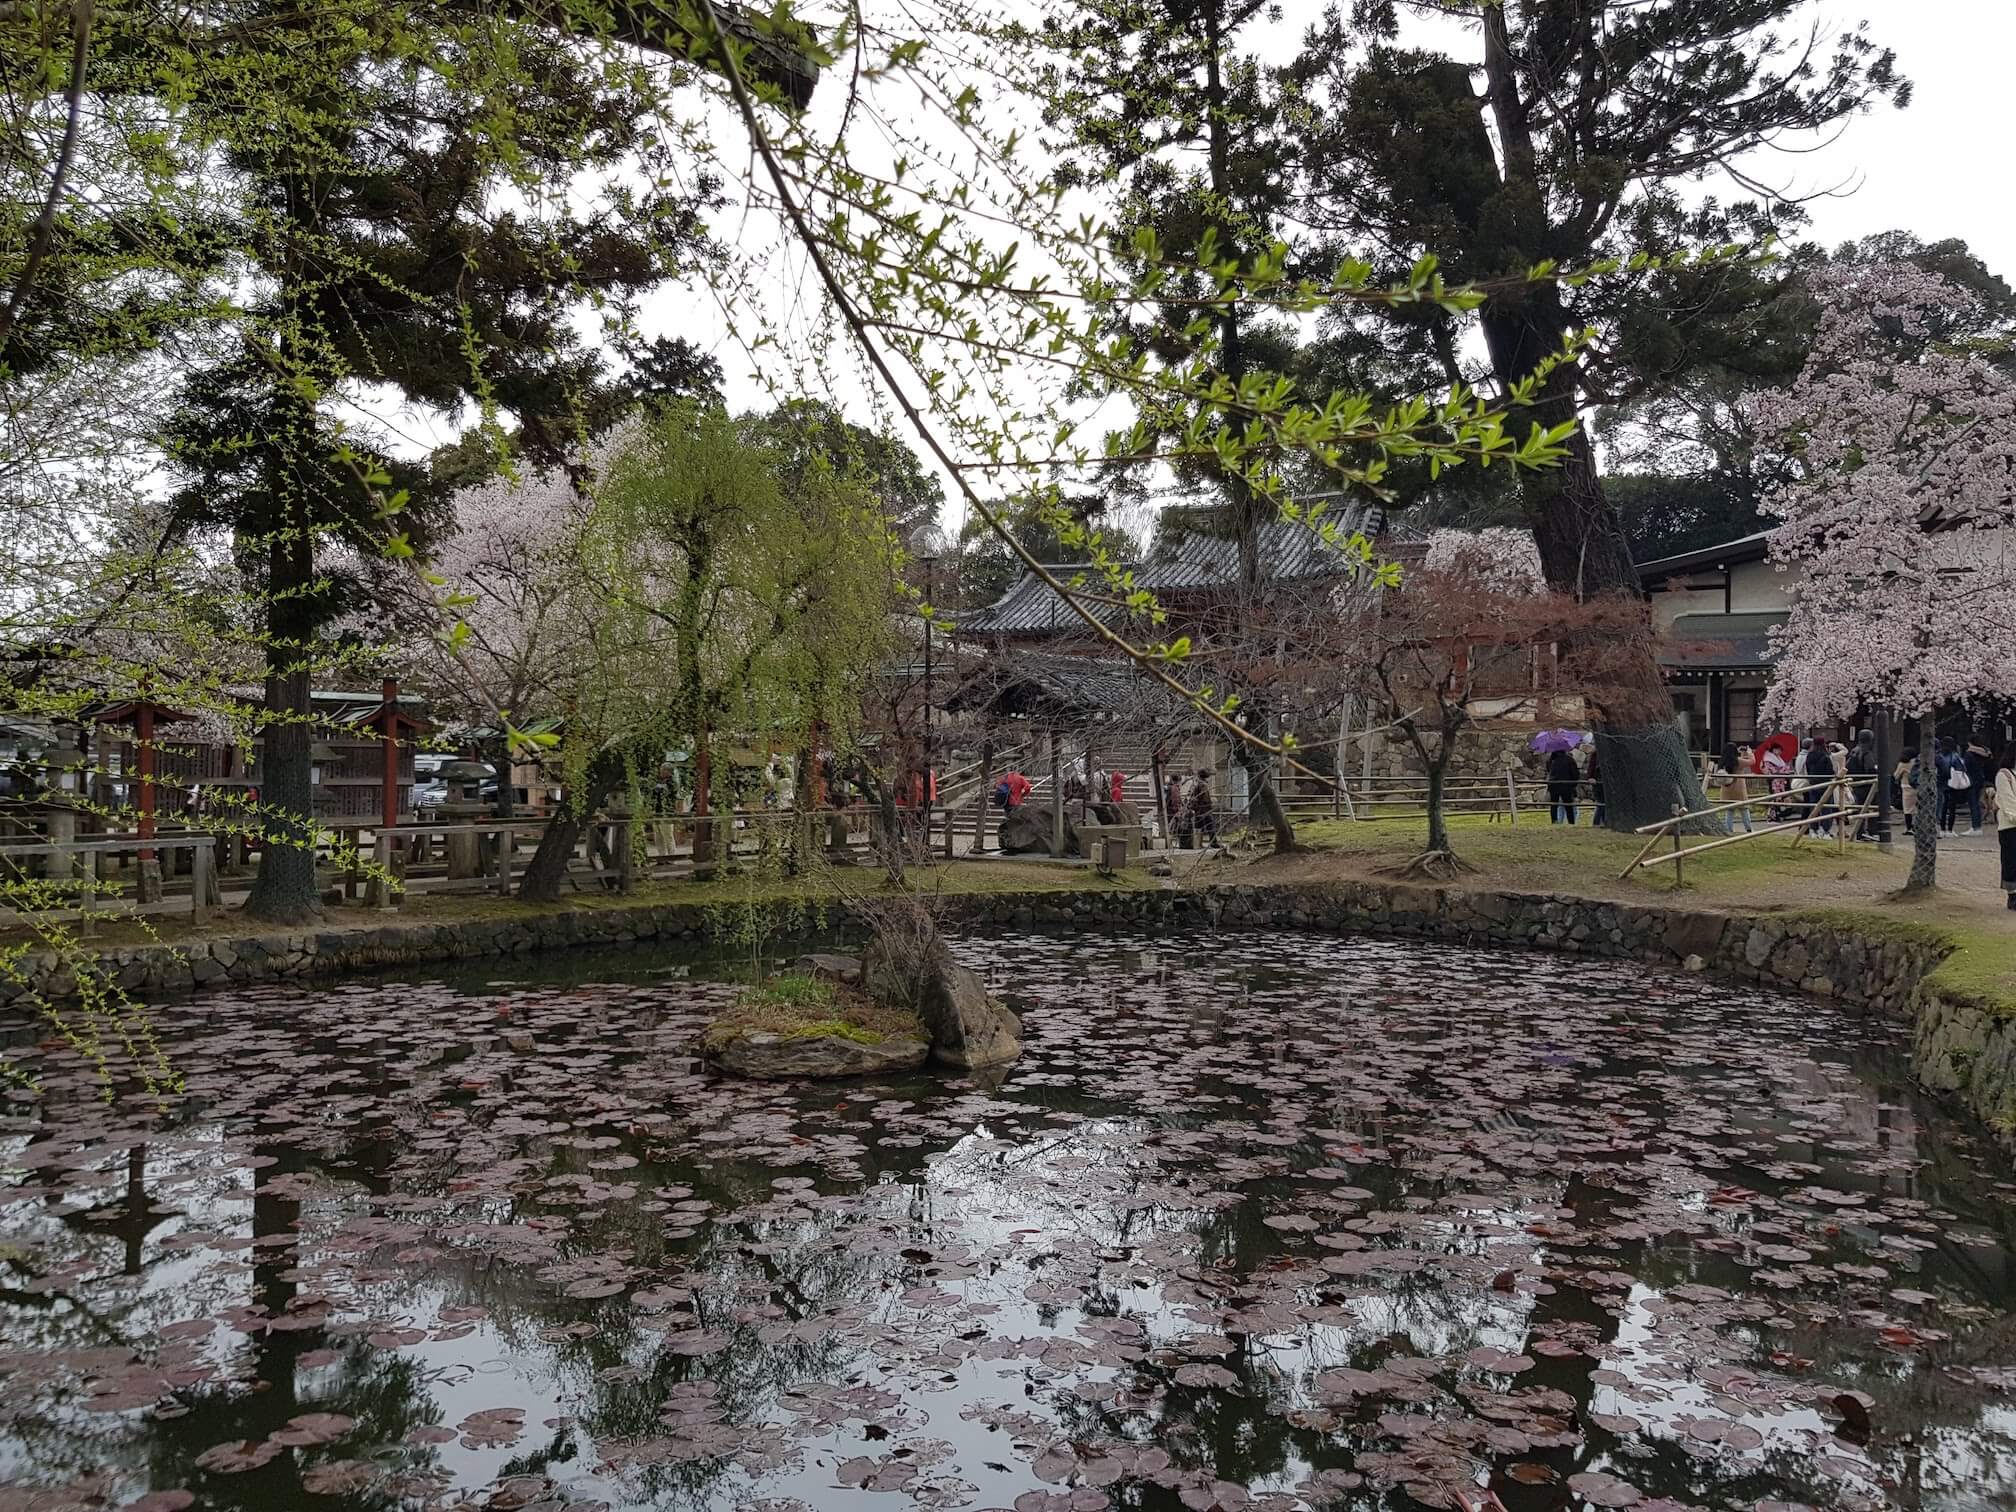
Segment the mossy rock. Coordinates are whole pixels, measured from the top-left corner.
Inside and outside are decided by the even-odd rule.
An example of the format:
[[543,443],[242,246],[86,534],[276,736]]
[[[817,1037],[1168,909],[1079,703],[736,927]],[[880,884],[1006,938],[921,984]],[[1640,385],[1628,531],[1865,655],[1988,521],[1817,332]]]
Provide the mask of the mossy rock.
[[779,976],[748,990],[701,1034],[700,1050],[709,1063],[730,1074],[760,1079],[828,1079],[893,1073],[921,1067],[931,1051],[927,1034],[916,1015],[881,1007],[861,993],[839,983],[805,974]]

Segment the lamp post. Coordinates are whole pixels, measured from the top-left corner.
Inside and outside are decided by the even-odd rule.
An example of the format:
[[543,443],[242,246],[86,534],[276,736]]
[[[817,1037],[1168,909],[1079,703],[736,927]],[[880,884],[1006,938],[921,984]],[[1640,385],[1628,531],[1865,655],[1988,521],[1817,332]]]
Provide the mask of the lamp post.
[[1895,763],[1893,755],[1891,717],[1887,708],[1879,708],[1875,716],[1877,782],[1876,813],[1872,830],[1874,840],[1880,848],[1887,849],[1892,846],[1891,821],[1891,773]]

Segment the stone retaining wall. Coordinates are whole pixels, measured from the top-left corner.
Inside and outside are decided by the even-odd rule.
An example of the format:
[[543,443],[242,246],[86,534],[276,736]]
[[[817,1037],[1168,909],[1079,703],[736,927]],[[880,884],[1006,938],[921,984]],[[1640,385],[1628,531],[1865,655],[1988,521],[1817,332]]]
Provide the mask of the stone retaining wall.
[[1928,1089],[1959,1102],[2005,1137],[2016,1135],[2016,1023],[1977,1004],[1929,991],[1923,997],[1915,1023],[1912,1062],[1914,1076]]
[[994,926],[1290,927],[1344,932],[1356,930],[1456,942],[1550,949],[1692,969],[1853,1001],[1900,1015],[1911,1013],[1917,985],[1943,954],[1917,942],[1872,940],[1816,920],[1737,917],[1710,911],[1605,902],[1576,897],[1372,883],[1343,883],[1300,887],[1239,887],[1145,893],[990,897],[971,900],[971,921]]
[[[1860,935],[1851,926],[1789,916],[1742,917],[1703,910],[1435,886],[1348,882],[1317,885],[978,895],[951,899],[956,918],[973,926],[1171,929],[1283,927],[1558,950],[1700,971],[1851,1001],[1916,1021],[1914,1066],[1921,1082],[1956,1097],[1984,1118],[2016,1131],[2016,1026],[1981,1008],[1920,989],[1945,952],[1926,941]],[[144,947],[108,952],[100,959],[121,985],[136,996],[571,948],[709,938],[714,914],[699,905],[665,905],[534,913],[456,923],[387,922],[381,925],[269,934],[173,947]],[[76,985],[60,962],[31,956],[21,964],[32,989],[57,999],[74,995]],[[845,933],[853,922],[837,908],[827,923]],[[0,1000],[19,997],[28,989],[0,987]]]

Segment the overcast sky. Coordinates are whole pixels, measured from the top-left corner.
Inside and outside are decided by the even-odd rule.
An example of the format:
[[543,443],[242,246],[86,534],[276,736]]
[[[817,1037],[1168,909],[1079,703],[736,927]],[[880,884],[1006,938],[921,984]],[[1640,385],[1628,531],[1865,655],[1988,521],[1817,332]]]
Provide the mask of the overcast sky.
[[1959,235],[2004,278],[2016,278],[2016,190],[2006,118],[2009,58],[2016,53],[2016,0],[1838,0],[1815,8],[1819,16],[1841,22],[1867,16],[1872,38],[1897,50],[1900,67],[1914,85],[1914,100],[1906,110],[1885,109],[1853,122],[1841,139],[1807,159],[1782,159],[1812,188],[1847,178],[1860,185],[1852,193],[1812,205],[1815,237],[1830,243],[1891,229],[1909,229],[1927,240]]
[[2008,59],[2016,53],[2016,0],[1830,0],[1811,9],[1831,34],[1866,18],[1872,40],[1896,50],[1900,69],[1914,84],[1914,99],[1906,110],[1883,107],[1848,124],[1839,138],[1806,157],[1760,152],[1749,165],[1760,175],[1810,191],[1843,184],[1847,192],[1811,203],[1811,238],[1830,244],[1898,228],[1929,240],[1959,236],[2003,277],[2016,279],[2016,185],[2007,120]]

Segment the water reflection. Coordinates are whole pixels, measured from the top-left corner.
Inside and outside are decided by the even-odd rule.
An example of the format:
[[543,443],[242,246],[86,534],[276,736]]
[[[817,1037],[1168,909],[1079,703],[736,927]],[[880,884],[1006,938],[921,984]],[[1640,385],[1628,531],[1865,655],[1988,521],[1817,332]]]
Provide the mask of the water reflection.
[[1154,942],[1014,937],[961,945],[1025,1010],[1030,1053],[999,1086],[937,1080],[783,1089],[708,1080],[686,1046],[733,985],[648,955],[545,963],[543,980],[363,984],[204,998],[162,1010],[162,1030],[190,1091],[171,1107],[97,1099],[89,1069],[62,1047],[14,1038],[42,1085],[10,1096],[0,1298],[0,1512],[64,1487],[77,1505],[245,1507],[752,1508],[1451,1507],[1484,1486],[1516,1512],[1568,1504],[1947,1506],[2014,1494],[2009,1216],[1969,1134],[1911,1098],[1888,1029],[1829,1007],[1590,963],[1359,941],[1230,933],[1182,950]]

